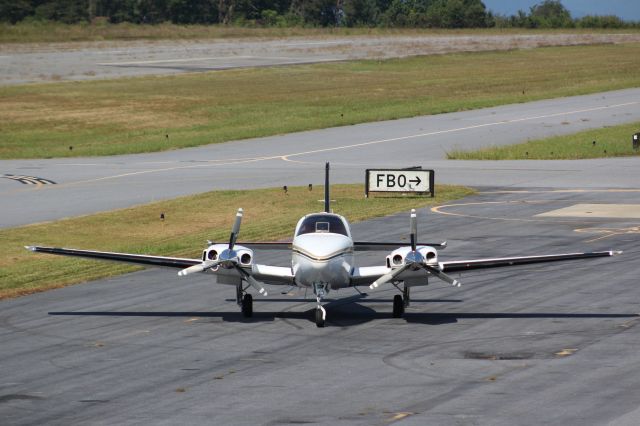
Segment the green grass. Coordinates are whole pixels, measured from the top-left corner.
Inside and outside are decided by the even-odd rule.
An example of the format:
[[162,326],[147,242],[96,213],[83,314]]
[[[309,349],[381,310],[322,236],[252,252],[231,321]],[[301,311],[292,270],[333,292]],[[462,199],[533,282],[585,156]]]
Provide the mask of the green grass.
[[627,156],[638,156],[640,151],[634,151],[632,143],[632,135],[640,131],[640,122],[633,123],[585,131],[569,135],[553,137],[518,144],[502,146],[494,146],[472,151],[465,151],[455,150],[447,153],[447,159],[468,160],[511,160],[534,159],[582,159]]
[[561,29],[545,30],[511,29],[461,29],[379,28],[311,28],[295,27],[281,28],[241,27],[214,25],[178,25],[172,24],[140,25],[128,23],[112,24],[101,22],[90,24],[65,24],[53,22],[39,22],[35,21],[15,24],[0,23],[0,43],[47,43],[52,42],[63,43],[83,41],[128,40],[212,39],[266,37],[276,38],[285,37],[321,37],[361,35],[376,35],[473,34],[501,34],[598,33],[622,33],[637,32],[637,29],[609,29],[605,30],[591,29],[577,29],[565,30]]
[[0,88],[0,158],[30,158],[109,155],[158,151],[321,128],[478,108],[640,86],[640,43],[631,44],[544,48],[529,50],[454,54],[379,61],[367,61],[237,70],[163,77],[128,78],[113,80],[40,84]]
[[[322,198],[323,188],[318,186],[311,192],[305,187],[293,187],[286,196],[280,189],[241,191],[217,191],[110,212],[40,224],[0,230],[0,299],[22,295],[133,271],[141,268],[116,263],[93,261],[32,253],[24,249],[24,245],[42,245],[199,258],[207,240],[227,241],[237,207],[243,207],[245,212],[239,241],[290,239],[297,221],[304,214],[322,210],[323,204],[317,200]],[[456,186],[436,186],[436,198],[420,197],[376,197],[365,199],[363,185],[336,185],[331,187],[334,212],[344,215],[351,223],[425,206],[442,203],[472,194],[472,189]],[[176,271],[168,271],[165,279],[177,281]],[[407,228],[398,229],[398,240],[407,235]],[[375,236],[356,236],[368,240],[375,240]],[[160,212],[165,214],[165,221],[159,221]]]

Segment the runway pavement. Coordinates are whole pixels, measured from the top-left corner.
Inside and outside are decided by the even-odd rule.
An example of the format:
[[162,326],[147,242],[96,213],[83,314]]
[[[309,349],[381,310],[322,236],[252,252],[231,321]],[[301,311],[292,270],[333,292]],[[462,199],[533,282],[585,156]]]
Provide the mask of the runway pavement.
[[[350,289],[329,295],[347,299],[329,303],[327,328],[317,329],[312,319],[314,304],[301,293],[281,295],[272,287],[273,299],[255,299],[253,320],[243,319],[233,300],[234,288],[215,285],[207,275],[179,279],[173,270],[151,270],[0,302],[0,416],[3,425],[197,424],[476,425],[603,425],[631,425],[640,422],[639,340],[638,219],[543,217],[535,215],[577,204],[610,203],[640,203],[640,192],[597,191],[586,192],[533,187],[506,194],[502,188],[484,188],[480,194],[435,210],[419,210],[419,234],[431,240],[449,240],[449,247],[439,253],[441,260],[612,249],[624,249],[625,254],[611,258],[463,273],[460,290],[434,280],[428,288],[412,291],[413,301],[403,319],[391,319],[391,301],[394,291],[388,286],[362,297]],[[407,237],[407,213],[353,225],[355,238],[385,240]],[[257,254],[260,262],[287,265],[287,253],[266,252]],[[361,264],[379,264],[386,253],[360,256]]]
[[521,49],[548,46],[639,42],[640,34],[632,33],[606,34],[567,33],[563,34],[425,35],[395,36],[337,36],[261,39],[256,38],[172,41],[116,41],[65,43],[0,44],[0,85],[4,85],[71,80],[84,80],[211,71],[225,69],[298,64],[360,59],[400,57],[468,51]]
[[[332,183],[363,183],[366,168],[419,166],[436,169],[436,182],[481,186],[517,187],[640,188],[640,164],[637,158],[624,158],[575,161],[446,161],[446,151],[456,148],[475,148],[492,144],[499,145],[640,120],[640,88],[549,100],[469,111],[349,126],[212,145],[168,152],[110,157],[37,160],[0,160],[0,227],[9,227],[97,212],[217,189],[239,189],[323,183],[324,161],[332,162]],[[56,183],[20,183],[17,178],[27,176],[47,179]]]

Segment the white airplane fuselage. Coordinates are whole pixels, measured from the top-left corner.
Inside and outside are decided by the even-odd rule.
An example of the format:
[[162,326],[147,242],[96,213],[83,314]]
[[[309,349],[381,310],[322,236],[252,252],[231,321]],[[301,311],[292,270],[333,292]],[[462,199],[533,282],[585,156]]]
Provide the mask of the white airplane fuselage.
[[[350,279],[354,264],[354,244],[350,234],[349,226],[345,219],[338,215],[326,213],[306,216],[299,221],[292,244],[292,270],[295,277],[295,282],[299,286],[312,288],[317,285],[324,285],[328,289],[344,288],[350,286]],[[313,218],[318,221],[328,218],[339,222],[344,226],[340,232],[332,232],[331,225],[326,229],[303,233],[299,232],[307,218]]]

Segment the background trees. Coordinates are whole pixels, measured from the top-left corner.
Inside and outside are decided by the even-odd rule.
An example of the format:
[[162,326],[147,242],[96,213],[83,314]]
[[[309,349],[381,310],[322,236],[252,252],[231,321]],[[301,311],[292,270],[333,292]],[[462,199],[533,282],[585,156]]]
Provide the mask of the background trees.
[[527,12],[521,11],[512,16],[493,15],[480,0],[0,0],[0,21],[16,23],[25,19],[55,21],[66,23],[90,22],[98,16],[112,23],[127,22],[149,24],[168,22],[179,24],[229,24],[251,26],[372,26],[438,28],[519,27],[533,28],[589,27],[606,28],[616,28],[639,25],[638,23],[626,22],[616,16],[588,16],[575,20],[559,0],[544,0],[534,6]]

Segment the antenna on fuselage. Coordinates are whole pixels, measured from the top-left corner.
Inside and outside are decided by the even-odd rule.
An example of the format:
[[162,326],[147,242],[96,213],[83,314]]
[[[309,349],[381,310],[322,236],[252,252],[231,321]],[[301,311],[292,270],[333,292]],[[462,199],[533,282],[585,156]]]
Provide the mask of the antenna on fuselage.
[[330,213],[330,198],[329,177],[330,163],[326,161],[325,172],[325,181],[324,196],[325,212]]

